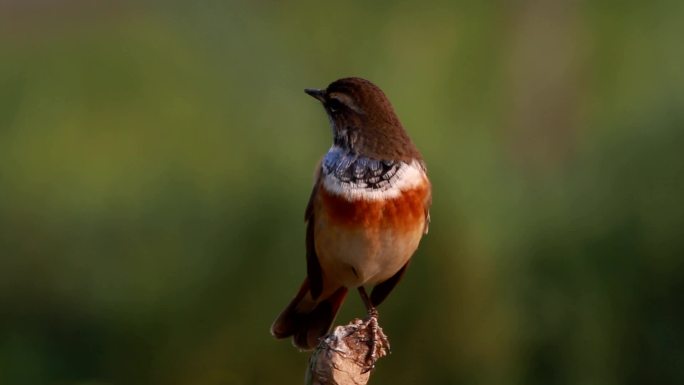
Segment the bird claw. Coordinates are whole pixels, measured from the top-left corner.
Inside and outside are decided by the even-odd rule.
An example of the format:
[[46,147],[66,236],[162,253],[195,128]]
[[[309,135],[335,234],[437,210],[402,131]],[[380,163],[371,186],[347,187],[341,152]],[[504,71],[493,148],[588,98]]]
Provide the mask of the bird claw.
[[387,337],[382,330],[378,322],[378,311],[373,307],[369,312],[367,318],[364,323],[367,331],[368,340],[367,341],[369,349],[363,364],[363,369],[362,373],[366,373],[374,369],[378,359],[390,353],[390,345]]

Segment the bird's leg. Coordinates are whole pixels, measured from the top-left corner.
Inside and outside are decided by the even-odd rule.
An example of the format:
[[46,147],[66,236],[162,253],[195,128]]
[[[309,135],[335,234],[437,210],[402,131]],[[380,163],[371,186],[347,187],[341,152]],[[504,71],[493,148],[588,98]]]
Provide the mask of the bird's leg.
[[376,308],[373,306],[371,301],[363,286],[361,286],[357,288],[368,313],[369,318],[370,317],[376,317],[377,319],[378,314]]
[[378,320],[378,314],[377,310],[373,305],[363,286],[357,288],[369,314],[366,320],[366,326],[369,330],[369,351],[366,358],[364,373],[373,369],[378,358],[378,351],[380,351],[380,356],[384,356],[390,349],[389,342],[386,336],[379,327]]

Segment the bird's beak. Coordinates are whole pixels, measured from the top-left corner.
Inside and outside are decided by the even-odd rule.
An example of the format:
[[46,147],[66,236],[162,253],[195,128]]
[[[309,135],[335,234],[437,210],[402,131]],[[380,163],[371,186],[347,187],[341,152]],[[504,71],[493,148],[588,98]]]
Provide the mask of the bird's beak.
[[314,89],[308,88],[304,90],[307,94],[322,102],[326,101],[325,100],[325,90],[319,89]]

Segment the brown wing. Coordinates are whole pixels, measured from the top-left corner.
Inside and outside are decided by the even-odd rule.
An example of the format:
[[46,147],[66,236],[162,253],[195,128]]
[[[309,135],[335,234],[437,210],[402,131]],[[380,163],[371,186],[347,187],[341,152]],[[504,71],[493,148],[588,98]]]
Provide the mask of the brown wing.
[[[430,221],[430,209],[432,202],[431,184],[428,179],[428,193],[425,199],[424,206],[425,213],[425,217],[424,234],[427,234],[429,229]],[[427,176],[427,169],[424,163],[420,163],[423,169]]]
[[430,220],[431,220],[430,215],[430,207],[432,202],[431,191],[429,191],[424,206],[425,217],[424,234],[427,234],[429,230]]
[[320,183],[321,168],[319,164],[316,170],[315,181],[305,212],[305,221],[307,222],[306,235],[306,249],[307,273],[311,294],[314,300],[320,296],[323,287],[322,272],[315,247],[314,230],[315,224],[314,207],[314,201],[316,197]]
[[400,270],[387,280],[382,282],[374,287],[371,293],[371,302],[373,306],[377,307],[389,294],[401,279],[406,271],[410,261],[410,259]]

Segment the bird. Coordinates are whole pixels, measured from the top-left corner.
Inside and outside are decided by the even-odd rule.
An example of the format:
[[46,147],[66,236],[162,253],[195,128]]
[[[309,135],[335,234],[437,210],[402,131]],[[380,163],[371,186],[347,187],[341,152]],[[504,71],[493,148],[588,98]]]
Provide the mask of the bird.
[[[271,334],[278,339],[291,337],[295,346],[303,351],[313,349],[330,329],[338,311],[350,290],[357,290],[366,308],[369,318],[377,325],[377,306],[381,304],[401,279],[430,224],[431,188],[424,159],[402,125],[385,93],[369,80],[357,77],[349,77],[336,80],[323,89],[306,88],[305,93],[320,101],[327,114],[333,134],[333,143],[316,168],[314,185],[305,211],[306,231],[306,277],[296,295],[271,325]],[[365,287],[373,287],[369,296]]]

